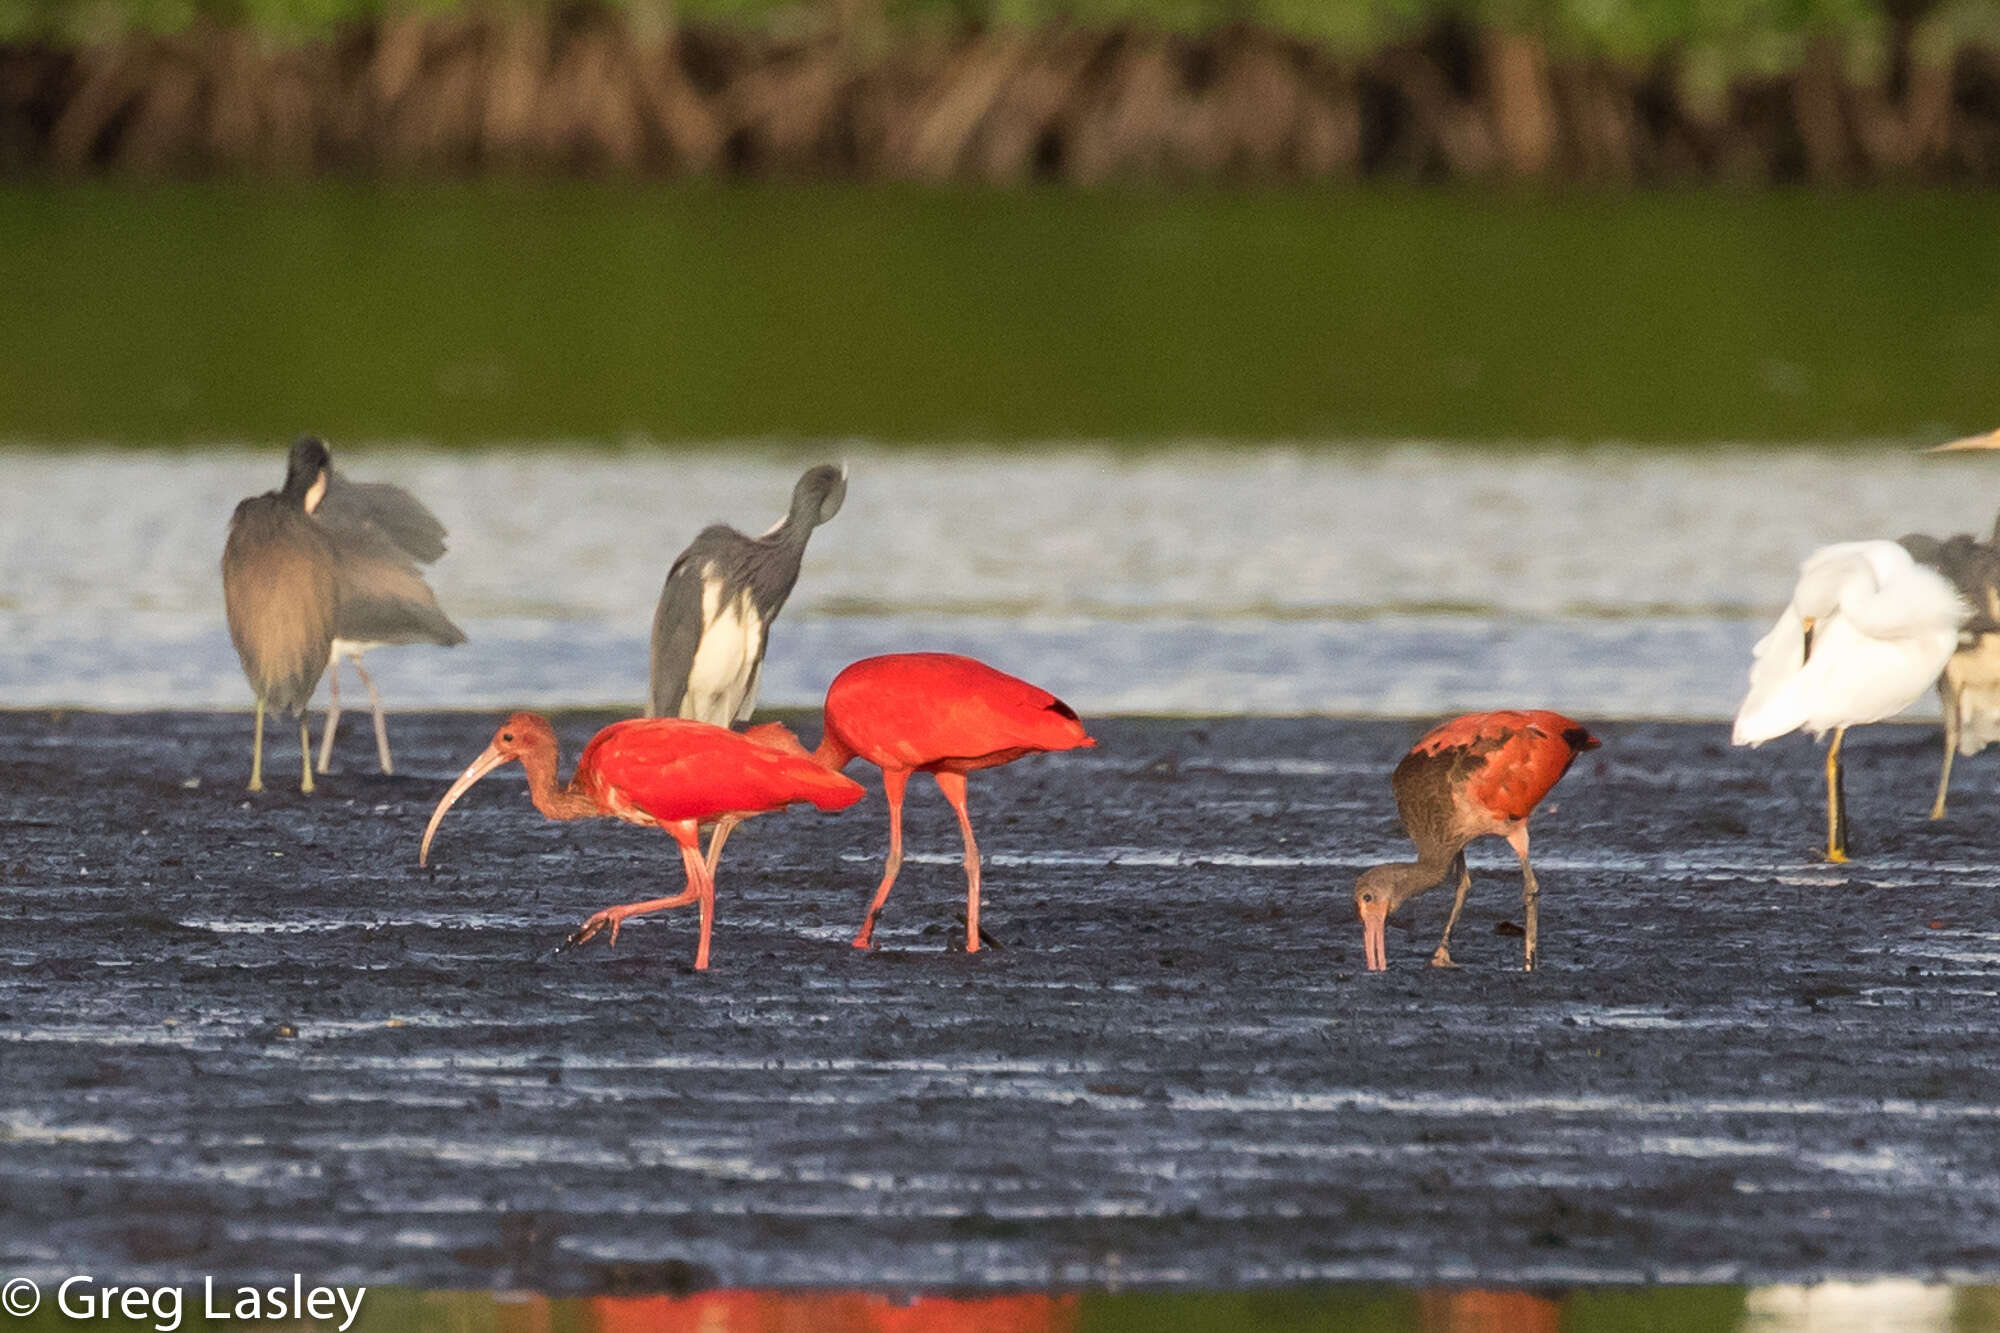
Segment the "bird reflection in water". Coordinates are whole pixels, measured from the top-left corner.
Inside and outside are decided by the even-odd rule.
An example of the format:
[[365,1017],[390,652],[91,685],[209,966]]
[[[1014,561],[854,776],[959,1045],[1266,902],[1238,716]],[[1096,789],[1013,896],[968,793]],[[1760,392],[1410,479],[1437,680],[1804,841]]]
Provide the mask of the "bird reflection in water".
[[1525,1291],[1476,1289],[1423,1291],[1418,1298],[1418,1328],[1423,1333],[1556,1333],[1562,1326],[1563,1301]]

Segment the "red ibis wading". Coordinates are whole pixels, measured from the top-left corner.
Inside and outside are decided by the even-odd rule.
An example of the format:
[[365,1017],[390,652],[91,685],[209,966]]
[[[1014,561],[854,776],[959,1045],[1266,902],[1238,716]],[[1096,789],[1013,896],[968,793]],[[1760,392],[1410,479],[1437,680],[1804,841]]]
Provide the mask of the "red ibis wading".
[[670,833],[680,847],[688,884],[681,894],[615,906],[593,914],[564,943],[571,948],[606,930],[613,945],[623,920],[696,902],[700,909],[700,934],[694,968],[707,969],[714,908],[714,878],[699,851],[698,824],[727,815],[741,818],[804,802],[829,812],[847,808],[864,795],[862,786],[812,761],[786,733],[778,745],[701,722],[678,719],[632,719],[605,726],[586,746],[568,785],[557,783],[558,742],[550,724],[539,715],[521,712],[504,721],[486,750],[461,774],[437,805],[424,834],[419,864],[427,863],[429,846],[445,813],[479,778],[513,759],[526,769],[532,803],[548,819],[563,820],[606,816]]
[[980,948],[980,861],[967,805],[967,773],[1005,764],[1028,754],[1095,746],[1073,709],[1047,691],[967,657],[941,653],[905,653],[864,659],[848,666],[833,680],[825,700],[823,739],[814,757],[837,770],[858,756],[880,767],[889,808],[890,843],[883,877],[853,946],[871,948],[875,927],[897,877],[902,857],[902,804],[910,773],[929,772],[955,811],[962,832],[967,883],[966,950]]

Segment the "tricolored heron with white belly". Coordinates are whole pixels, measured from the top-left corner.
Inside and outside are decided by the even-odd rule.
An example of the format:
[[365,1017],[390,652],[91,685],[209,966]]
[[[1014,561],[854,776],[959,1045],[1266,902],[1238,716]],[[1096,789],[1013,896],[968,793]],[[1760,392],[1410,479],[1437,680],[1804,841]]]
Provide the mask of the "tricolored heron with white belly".
[[[690,718],[726,727],[749,718],[754,711],[771,627],[798,578],[811,531],[835,517],[844,499],[847,479],[845,466],[818,465],[807,470],[795,485],[787,515],[763,535],[753,538],[720,523],[702,530],[672,564],[657,606],[652,635],[648,716]],[[712,869],[736,820],[719,820],[706,858]]]
[[[362,654],[376,647],[423,643],[449,647],[465,642],[465,635],[440,608],[418,565],[436,562],[445,552],[445,527],[428,508],[406,491],[389,483],[352,481],[328,464],[325,493],[309,511],[331,538],[337,557],[341,596],[328,668],[330,698],[318,760],[319,773],[327,773],[341,709],[338,688],[340,659],[350,659],[369,694],[381,772],[394,772],[379,692],[363,665]],[[327,453],[323,441],[308,435],[293,444],[294,458],[314,449]]]
[[262,791],[262,744],[264,715],[268,709],[299,716],[303,793],[314,789],[306,709],[330,656],[340,602],[339,562],[332,539],[309,514],[326,492],[330,464],[323,444],[303,441],[292,451],[283,488],[241,501],[231,520],[221,564],[228,629],[257,702],[250,791]]

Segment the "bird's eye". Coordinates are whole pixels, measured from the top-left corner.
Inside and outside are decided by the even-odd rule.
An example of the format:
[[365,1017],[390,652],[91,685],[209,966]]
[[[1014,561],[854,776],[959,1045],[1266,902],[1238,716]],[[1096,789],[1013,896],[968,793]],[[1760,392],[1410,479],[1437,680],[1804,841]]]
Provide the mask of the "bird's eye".
[[1371,893],[1364,893],[1362,896],[1362,901],[1372,903],[1374,900],[1374,895]]
[[507,732],[502,735],[502,743],[512,743],[515,738],[512,732]]

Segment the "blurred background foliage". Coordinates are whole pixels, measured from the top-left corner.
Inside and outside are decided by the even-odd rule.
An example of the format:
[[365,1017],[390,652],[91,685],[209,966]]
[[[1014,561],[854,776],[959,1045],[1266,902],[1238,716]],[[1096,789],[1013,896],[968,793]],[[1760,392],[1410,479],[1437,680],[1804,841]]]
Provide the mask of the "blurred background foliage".
[[199,24],[252,27],[275,41],[312,40],[345,25],[408,14],[501,15],[587,9],[614,11],[649,29],[684,23],[734,26],[787,34],[846,27],[1128,26],[1202,33],[1238,25],[1254,26],[1349,50],[1367,49],[1448,22],[1539,36],[1556,53],[1640,62],[1666,54],[1698,59],[1721,58],[1730,72],[1781,72],[1794,66],[1811,38],[1838,37],[1864,63],[1899,30],[1915,34],[1916,54],[1933,51],[1940,57],[1967,42],[2000,42],[2000,5],[1991,0],[0,0],[0,39],[88,43],[137,32],[174,32]]

